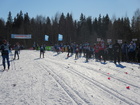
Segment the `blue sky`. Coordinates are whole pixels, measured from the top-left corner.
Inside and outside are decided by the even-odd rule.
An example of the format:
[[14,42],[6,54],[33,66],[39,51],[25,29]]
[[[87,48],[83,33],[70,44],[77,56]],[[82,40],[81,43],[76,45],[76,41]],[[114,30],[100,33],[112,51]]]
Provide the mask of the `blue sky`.
[[60,13],[61,15],[62,11],[66,16],[67,13],[71,13],[73,17],[73,19],[78,20],[79,20],[81,13],[83,13],[86,17],[90,16],[93,18],[98,17],[100,13],[104,17],[107,13],[111,19],[114,15],[115,16],[117,17],[115,18],[128,16],[131,20],[132,16],[134,16],[134,12],[139,8],[140,10],[140,0],[0,0],[0,18],[3,18],[6,22],[8,15],[8,14],[10,10],[12,14],[12,18],[14,18],[21,9],[24,15],[27,11],[28,13],[30,18],[35,17],[38,15],[41,15],[46,17],[48,16],[51,18],[55,17],[56,13]]

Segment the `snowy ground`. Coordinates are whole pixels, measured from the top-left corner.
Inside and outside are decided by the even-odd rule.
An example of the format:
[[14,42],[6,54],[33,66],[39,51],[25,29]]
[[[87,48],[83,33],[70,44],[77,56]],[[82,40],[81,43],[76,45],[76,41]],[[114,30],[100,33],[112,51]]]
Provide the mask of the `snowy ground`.
[[39,58],[39,51],[28,50],[24,50],[20,52],[20,60],[12,60],[13,56],[10,56],[11,62],[11,66],[10,70],[2,72],[3,68],[1,60],[0,63],[0,105],[140,105],[140,67],[138,64],[126,63],[122,62],[121,65],[115,65],[111,62],[104,63],[96,62],[92,59],[87,63],[85,63],[85,58],[82,57],[75,61],[74,56],[73,56],[66,60],[66,53],[62,53],[58,55],[54,52],[46,51],[45,58]]

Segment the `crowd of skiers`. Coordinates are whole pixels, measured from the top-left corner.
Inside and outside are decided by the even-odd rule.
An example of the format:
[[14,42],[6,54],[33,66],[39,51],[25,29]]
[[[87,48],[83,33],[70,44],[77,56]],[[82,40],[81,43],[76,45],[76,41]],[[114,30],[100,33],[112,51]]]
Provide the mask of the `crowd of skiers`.
[[88,42],[81,44],[72,43],[64,45],[63,43],[57,44],[54,45],[54,48],[57,53],[64,52],[68,52],[67,55],[68,58],[74,54],[75,54],[75,59],[77,59],[82,56],[86,58],[86,62],[89,60],[87,59],[93,58],[97,60],[95,61],[102,61],[106,62],[106,60],[113,61],[116,65],[117,61],[119,65],[121,61],[126,62],[139,62],[140,64],[140,44],[136,45],[136,43],[132,41],[129,43],[125,42],[121,44],[119,44],[117,40],[113,44],[111,41],[106,44],[105,44],[104,40],[102,40],[96,43],[92,46],[91,46]]
[[[121,61],[126,62],[136,62],[140,63],[140,43],[136,45],[136,43],[132,41],[130,43],[124,42],[123,44],[119,44],[116,39],[115,43],[112,43],[111,41],[106,44],[105,44],[104,40],[102,40],[96,43],[92,46],[91,46],[88,42],[81,44],[72,43],[64,45],[63,43],[57,44],[54,45],[54,50],[59,54],[61,52],[67,52],[67,58],[75,54],[75,59],[77,59],[82,56],[86,58],[86,62],[88,62],[89,59],[92,58],[96,59],[96,61],[104,61],[105,64],[106,60],[113,61],[114,61],[115,65],[118,62],[119,65]],[[9,53],[12,47],[10,45],[6,40],[3,40],[3,44],[0,47],[2,58],[2,63],[5,71],[6,65],[6,59],[7,61],[8,70],[10,67],[9,57]],[[17,55],[17,59],[19,59],[19,54],[21,46],[18,42],[13,46],[14,51],[15,49],[14,56],[13,60],[15,60]],[[44,59],[45,47],[46,46],[42,45],[39,47],[40,51],[40,59],[42,55]]]

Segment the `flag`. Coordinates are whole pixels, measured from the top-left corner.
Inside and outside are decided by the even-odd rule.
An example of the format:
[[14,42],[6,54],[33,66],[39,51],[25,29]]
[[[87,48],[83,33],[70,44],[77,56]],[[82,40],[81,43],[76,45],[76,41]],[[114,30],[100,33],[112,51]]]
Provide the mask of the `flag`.
[[48,35],[45,35],[45,41],[48,41],[49,37]]
[[58,35],[58,41],[62,41],[63,39],[63,35],[59,34]]

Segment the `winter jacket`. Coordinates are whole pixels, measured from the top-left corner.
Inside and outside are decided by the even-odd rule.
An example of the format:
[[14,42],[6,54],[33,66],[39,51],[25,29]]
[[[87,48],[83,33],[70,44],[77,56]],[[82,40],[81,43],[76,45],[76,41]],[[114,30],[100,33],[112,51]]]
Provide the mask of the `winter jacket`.
[[104,43],[103,42],[99,44],[99,51],[102,50],[104,50],[106,48]]
[[99,51],[99,44],[96,44],[94,47],[95,54],[96,53],[100,52]]
[[1,45],[1,49],[2,57],[4,55],[8,55],[9,53],[9,49],[10,49],[8,44],[3,44]]
[[128,51],[128,45],[124,43],[122,46],[122,51],[123,53],[127,53]]
[[121,47],[119,43],[115,43],[113,46],[113,50],[114,54],[122,52],[121,51]]
[[134,52],[136,47],[135,46],[134,44],[130,44],[128,47],[128,52]]
[[14,51],[19,51],[20,50],[20,46],[19,45],[15,45],[14,49],[16,50]]
[[44,52],[45,51],[45,47],[43,46],[40,47],[40,52]]

